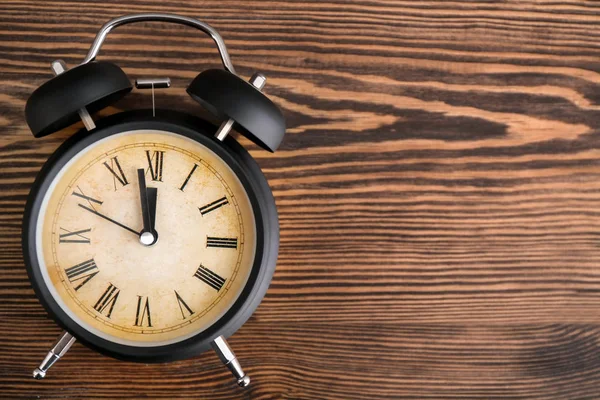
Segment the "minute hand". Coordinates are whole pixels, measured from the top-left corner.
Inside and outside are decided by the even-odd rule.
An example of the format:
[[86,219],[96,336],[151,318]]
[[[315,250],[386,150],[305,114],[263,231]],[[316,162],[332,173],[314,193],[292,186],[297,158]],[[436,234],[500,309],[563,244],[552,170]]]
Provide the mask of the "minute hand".
[[81,204],[78,204],[78,206],[96,215],[125,229],[133,233],[137,236],[139,236],[139,232],[132,229],[123,224],[116,221],[98,212],[93,209],[88,207]]
[[137,169],[140,194],[141,207],[143,223],[143,231],[153,233],[154,227],[152,223],[152,219],[148,196],[148,190],[146,186],[144,169]]

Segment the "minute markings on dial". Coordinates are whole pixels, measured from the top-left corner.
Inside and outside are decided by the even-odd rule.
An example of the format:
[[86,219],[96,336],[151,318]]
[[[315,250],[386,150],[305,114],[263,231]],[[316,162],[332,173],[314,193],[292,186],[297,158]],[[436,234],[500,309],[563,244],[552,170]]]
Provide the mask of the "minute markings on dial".
[[225,196],[204,206],[203,207],[199,207],[199,210],[202,215],[203,216],[225,205],[229,204],[228,200]]
[[113,176],[113,180],[115,191],[117,190],[117,180],[122,186],[126,186],[129,183],[118,160],[117,156],[110,158],[110,166],[106,160],[103,164],[110,172]]
[[116,302],[120,293],[120,289],[119,289],[110,282],[109,285],[105,291],[95,304],[93,308],[102,315],[106,309],[107,311],[106,317],[110,318]]
[[77,291],[84,285],[97,275],[99,271],[93,259],[89,259],[64,270],[67,277],[71,283],[80,282],[79,285],[75,287],[75,291]]

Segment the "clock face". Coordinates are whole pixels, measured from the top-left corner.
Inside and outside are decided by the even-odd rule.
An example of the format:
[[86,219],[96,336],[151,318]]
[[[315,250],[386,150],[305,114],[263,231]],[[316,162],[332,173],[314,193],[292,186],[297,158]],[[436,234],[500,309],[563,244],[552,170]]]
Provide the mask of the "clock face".
[[[136,130],[112,135],[89,146],[68,162],[54,178],[43,199],[36,228],[37,256],[44,281],[54,299],[70,318],[95,335],[117,343],[134,346],[159,346],[184,340],[210,327],[232,306],[247,282],[254,260],[256,248],[256,228],[252,206],[242,183],[228,165],[212,151],[199,143],[181,135],[160,130]],[[138,170],[142,170],[147,193],[157,193],[154,221],[156,238],[141,237],[144,226]]]

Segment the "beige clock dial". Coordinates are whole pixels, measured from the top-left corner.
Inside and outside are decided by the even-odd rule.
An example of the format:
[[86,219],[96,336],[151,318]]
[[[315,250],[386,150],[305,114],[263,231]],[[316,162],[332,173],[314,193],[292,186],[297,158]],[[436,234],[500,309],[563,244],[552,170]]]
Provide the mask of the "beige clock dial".
[[[201,332],[216,322],[234,303],[247,281],[254,261],[256,232],[254,216],[248,195],[238,178],[225,162],[210,150],[191,139],[168,132],[152,130],[138,130],[110,136],[85,149],[70,161],[54,179],[43,201],[37,230],[38,256],[43,275],[53,296],[64,311],[84,328],[101,337],[118,343],[141,346],[155,346],[177,342]],[[143,224],[137,169],[144,169],[146,186],[157,190],[155,226],[159,239],[148,247],[139,240]]]

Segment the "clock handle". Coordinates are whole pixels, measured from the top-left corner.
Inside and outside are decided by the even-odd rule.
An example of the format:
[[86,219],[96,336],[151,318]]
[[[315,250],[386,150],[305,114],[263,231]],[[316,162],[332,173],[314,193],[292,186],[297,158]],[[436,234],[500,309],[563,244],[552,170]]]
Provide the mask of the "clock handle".
[[212,348],[214,349],[217,354],[219,358],[231,372],[237,380],[238,385],[241,387],[245,387],[249,385],[250,381],[250,377],[245,374],[235,354],[226,341],[222,336],[218,336],[211,344]]
[[50,351],[48,353],[38,368],[34,370],[33,375],[34,379],[42,379],[45,377],[47,370],[67,352],[76,340],[71,334],[65,331],[57,341]]
[[109,32],[116,27],[132,23],[151,21],[167,22],[189,26],[200,30],[212,38],[218,49],[224,68],[231,73],[236,75],[236,73],[227,50],[225,43],[220,35],[213,27],[206,23],[196,19],[188,17],[171,14],[157,13],[142,13],[127,15],[115,18],[103,25],[97,34],[89,51],[82,63],[83,65],[95,60]]

